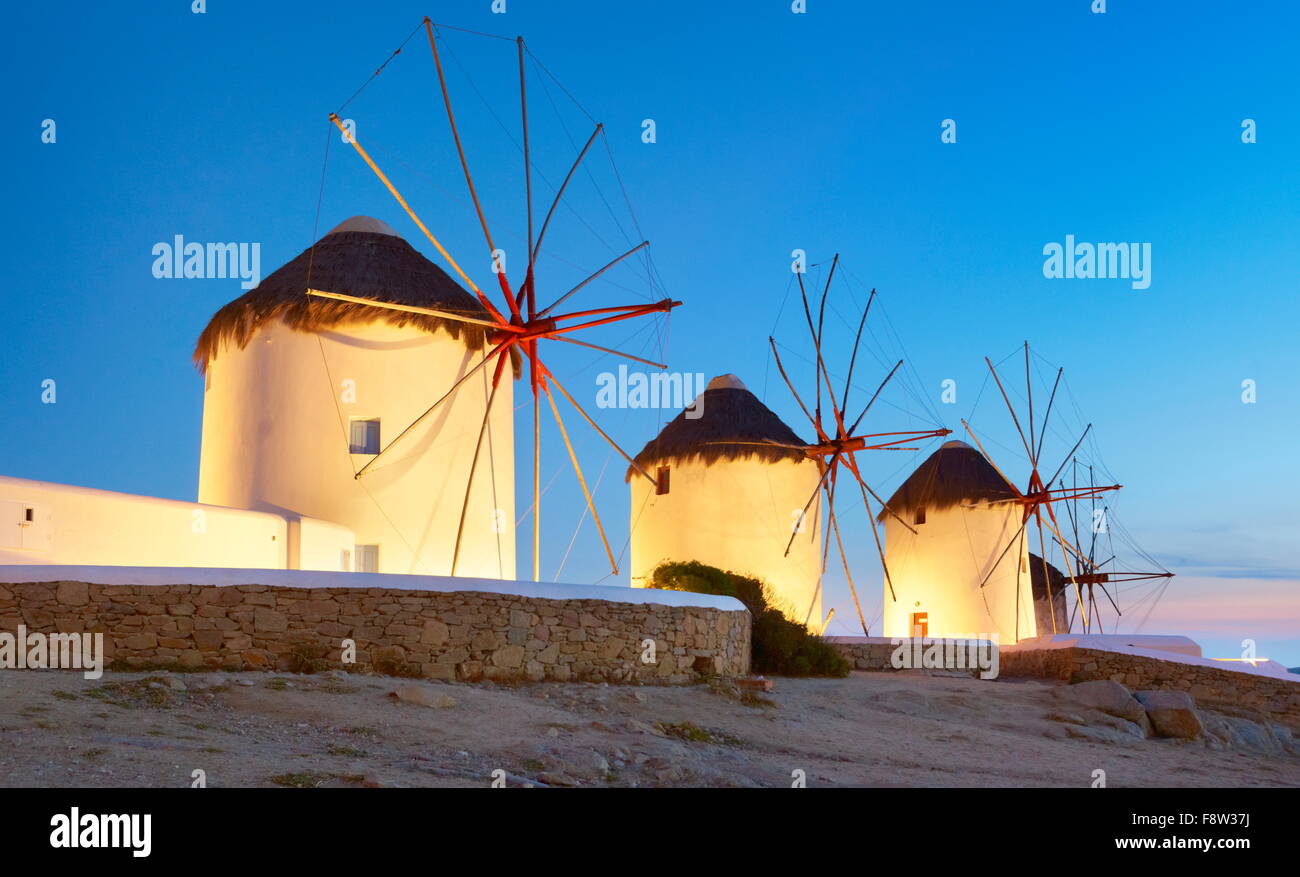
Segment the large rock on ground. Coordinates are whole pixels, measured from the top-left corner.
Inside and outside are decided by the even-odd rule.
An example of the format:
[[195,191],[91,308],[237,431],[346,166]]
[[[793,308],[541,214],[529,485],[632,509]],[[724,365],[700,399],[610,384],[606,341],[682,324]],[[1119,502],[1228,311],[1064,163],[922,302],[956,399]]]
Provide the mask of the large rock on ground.
[[[1097,743],[1112,744],[1128,744],[1137,745],[1142,739],[1140,730],[1137,735],[1112,728],[1070,724],[1068,725],[1051,727],[1044,732],[1047,737],[1055,739],[1079,739]],[[1131,723],[1127,723],[1132,728],[1136,730],[1136,726]]]
[[1148,690],[1135,692],[1134,696],[1143,706],[1157,734],[1162,737],[1189,739],[1199,738],[1204,733],[1204,726],[1195,709],[1195,703],[1189,694],[1180,691]]
[[1260,752],[1271,755],[1300,754],[1300,741],[1289,728],[1275,723],[1253,721],[1243,717],[1218,715],[1211,711],[1200,716],[1205,728],[1204,738],[1207,746],[1214,750],[1233,749]]
[[387,696],[396,700],[428,707],[442,709],[456,706],[456,701],[448,695],[440,694],[427,686],[413,684],[399,686]]
[[1111,680],[1092,680],[1061,687],[1056,690],[1057,696],[1072,703],[1091,708],[1133,723],[1142,729],[1144,733],[1149,734],[1151,729],[1151,723],[1143,706],[1125,686]]

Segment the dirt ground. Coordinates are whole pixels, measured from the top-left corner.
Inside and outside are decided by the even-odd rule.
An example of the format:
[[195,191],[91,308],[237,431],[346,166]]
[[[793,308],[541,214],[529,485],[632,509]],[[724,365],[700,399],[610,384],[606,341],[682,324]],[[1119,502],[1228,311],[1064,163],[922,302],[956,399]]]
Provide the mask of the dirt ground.
[[[483,787],[493,784],[549,786],[788,786],[802,778],[808,787],[1001,786],[1090,786],[1100,768],[1109,786],[1300,786],[1300,747],[1142,739],[1104,728],[1063,710],[1052,683],[1034,680],[989,681],[914,673],[859,673],[837,680],[776,679],[775,691],[756,697],[719,684],[669,688],[568,684],[442,684],[331,672],[313,675],[246,673],[107,673],[97,681],[73,672],[6,671],[0,675],[0,787],[188,787],[200,770],[208,787]],[[403,685],[427,705],[389,695]],[[1220,718],[1204,710],[1207,727]]]

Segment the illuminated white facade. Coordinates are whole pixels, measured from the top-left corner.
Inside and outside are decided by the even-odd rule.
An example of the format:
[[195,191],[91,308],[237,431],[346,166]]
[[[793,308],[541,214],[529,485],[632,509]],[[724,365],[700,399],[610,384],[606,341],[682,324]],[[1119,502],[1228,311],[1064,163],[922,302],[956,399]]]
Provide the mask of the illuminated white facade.
[[[261,328],[245,348],[224,351],[209,364],[205,391],[199,501],[223,506],[300,513],[340,523],[355,533],[358,546],[367,546],[378,566],[368,572],[448,575],[492,372],[484,368],[357,479],[354,474],[375,455],[350,451],[383,448],[425,412],[482,356],[454,338],[376,322],[345,324],[325,333],[300,332],[278,323]],[[514,578],[512,374],[506,373],[499,385],[466,510],[456,575]],[[378,422],[378,445],[350,444],[366,430],[352,421]]]
[[[786,615],[819,631],[823,624],[820,587],[821,547],[821,500],[815,499],[801,523],[800,512],[817,489],[821,476],[816,462],[796,450],[777,460],[753,455],[754,446],[742,444],[727,445],[725,440],[759,442],[770,438],[802,444],[735,376],[725,375],[711,380],[699,405],[701,416],[694,422],[685,411],[636,457],[651,475],[662,479],[666,469],[666,491],[637,474],[630,475],[631,511],[631,582],[634,587],[646,587],[655,568],[662,563],[695,561],[762,580],[769,586],[773,600]],[[688,452],[712,449],[723,450],[699,457]],[[787,555],[785,551],[795,527],[799,529]]]
[[346,527],[320,520],[156,498],[39,481],[0,477],[0,564],[267,568],[341,571],[354,548],[355,536]]
[[903,520],[884,515],[886,560],[894,593],[884,584],[883,632],[885,637],[908,637],[919,627],[929,637],[997,637],[1003,644],[1037,636],[1026,539],[1018,539],[1024,506],[1008,499],[1012,491],[981,455],[961,441],[948,442],[921,466],[888,504]]
[[[306,515],[340,523],[356,535],[355,569],[368,572],[452,575],[457,533],[461,533],[455,575],[514,578],[513,375],[508,369],[499,383],[471,487],[469,476],[489,394],[493,368],[483,368],[421,422],[417,422],[486,352],[451,334],[387,321],[394,312],[362,306],[349,309],[351,318],[305,332],[275,318],[261,323],[242,346],[228,341],[211,355],[206,368],[199,501],[217,505]],[[317,264],[313,287],[370,298],[384,298],[408,276],[373,262],[372,247],[379,247],[421,271],[437,271],[382,222],[359,216],[335,228],[322,241],[339,267]],[[370,263],[373,273],[353,276]],[[276,290],[276,274],[263,281]]]
[[482,369],[426,417],[421,418],[485,353],[482,336],[390,310],[307,297],[307,285],[348,295],[482,314],[476,301],[380,221],[354,216],[217,314],[201,339],[196,357],[206,371],[198,504],[55,484],[0,477],[0,563],[302,569],[436,575],[451,575],[459,532],[456,576],[514,579],[513,372],[507,368],[496,391],[471,486],[469,477],[487,405],[493,368]]

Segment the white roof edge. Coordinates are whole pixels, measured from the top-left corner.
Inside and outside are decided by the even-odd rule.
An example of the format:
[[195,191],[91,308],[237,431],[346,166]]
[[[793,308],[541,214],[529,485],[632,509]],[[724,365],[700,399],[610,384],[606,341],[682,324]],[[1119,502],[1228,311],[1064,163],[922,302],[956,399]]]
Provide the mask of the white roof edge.
[[[1050,650],[1066,648],[1087,648],[1149,658],[1172,663],[1212,668],[1280,679],[1300,685],[1300,675],[1289,673],[1286,667],[1269,659],[1256,659],[1254,664],[1240,659],[1217,659],[1174,650],[1173,646],[1189,644],[1199,649],[1199,645],[1186,636],[1175,635],[1071,634],[1059,634],[1030,639],[1004,646],[1003,650],[1016,651]],[[1126,640],[1147,641],[1151,646],[1142,646],[1125,642]]]
[[401,236],[386,223],[373,217],[358,215],[343,221],[330,230],[326,235],[342,232],[362,232],[379,234],[396,237]]
[[[25,489],[65,494],[90,495],[130,500],[144,501],[151,504],[178,507],[215,509],[284,520],[287,515],[259,509],[248,509],[138,494],[103,488],[90,487],[59,482],[0,475],[0,486],[20,491]],[[289,517],[296,519],[309,517],[290,513]]]
[[716,376],[710,380],[706,387],[706,390],[722,389],[736,389],[747,390],[745,384],[733,373],[724,374]]
[[616,586],[526,582],[522,581],[441,576],[335,572],[303,570],[166,567],[24,565],[0,565],[0,583],[11,584],[43,582],[73,581],[104,585],[135,585],[156,586],[181,584],[211,586],[264,585],[272,587],[382,589],[439,592],[479,592],[556,600],[604,600],[609,602],[707,608],[729,611],[744,611],[744,605],[736,598],[677,591]]

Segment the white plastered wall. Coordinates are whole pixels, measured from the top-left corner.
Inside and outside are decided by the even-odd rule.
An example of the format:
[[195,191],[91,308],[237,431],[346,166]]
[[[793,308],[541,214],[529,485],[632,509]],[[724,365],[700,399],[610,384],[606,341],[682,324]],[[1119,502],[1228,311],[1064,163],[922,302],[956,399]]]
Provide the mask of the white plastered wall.
[[[204,405],[199,500],[211,504],[299,514],[334,522],[354,532],[357,545],[378,545],[379,573],[449,574],[475,445],[484,414],[493,365],[482,369],[358,480],[353,475],[371,458],[348,453],[348,424],[352,418],[380,418],[382,448],[435,403],[482,355],[451,336],[377,322],[350,322],[320,333],[296,331],[277,321],[260,328],[243,350],[227,344],[208,365]],[[467,509],[457,575],[514,578],[513,375],[508,366],[499,385]]]
[[39,481],[0,477],[0,564],[208,567],[341,570],[342,551],[350,550],[355,539],[348,529],[326,522],[283,518],[275,514],[148,497]]
[[[893,517],[886,516],[886,558],[896,600],[884,584],[884,636],[889,637],[910,637],[913,613],[926,613],[929,637],[997,635],[1002,644],[1037,635],[1028,564],[1027,540],[1017,540],[999,562],[999,555],[1019,532],[1022,509],[1018,503],[963,503],[944,510],[926,509],[926,523],[912,524],[915,534]],[[903,513],[910,524],[915,519],[911,513]]]
[[[646,587],[653,569],[664,561],[697,561],[766,581],[786,615],[819,631],[823,620],[820,589],[821,501],[814,501],[787,556],[784,551],[801,509],[816,489],[820,475],[813,460],[770,462],[754,458],[740,460],[724,459],[708,464],[695,460],[684,463],[670,461],[670,489],[666,495],[656,495],[654,485],[636,473],[631,478],[631,582],[634,587]],[[657,466],[648,470],[655,476]]]

